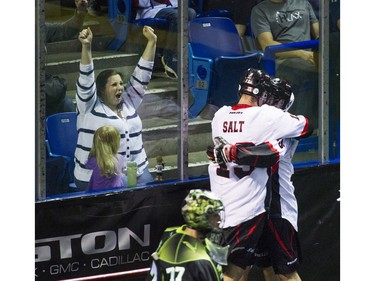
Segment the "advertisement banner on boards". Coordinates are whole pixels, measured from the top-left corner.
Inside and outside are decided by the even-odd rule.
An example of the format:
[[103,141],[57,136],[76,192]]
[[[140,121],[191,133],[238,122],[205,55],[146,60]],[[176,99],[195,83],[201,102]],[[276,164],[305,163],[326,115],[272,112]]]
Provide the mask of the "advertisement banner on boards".
[[[45,201],[36,203],[35,218],[35,280],[40,281],[59,280],[119,273],[142,269],[148,270],[151,263],[151,255],[158,245],[162,233],[166,227],[182,224],[181,203],[190,189],[196,188],[209,189],[209,182],[209,178],[172,184],[166,184],[137,189]],[[298,272],[303,280],[340,280],[340,164],[295,169],[292,179],[298,203],[299,215],[299,234],[303,256],[303,263]],[[255,267],[251,275],[253,280],[263,280],[262,275],[256,276]],[[94,280],[104,280],[102,277]]]
[[151,261],[151,255],[158,245],[162,233],[167,226],[182,225],[181,204],[190,188],[208,188],[208,179],[202,181],[190,182],[186,184],[177,184],[151,187],[129,190],[48,201],[36,203],[35,219],[36,223],[35,244],[35,280],[57,280],[127,271],[143,268],[149,268]]

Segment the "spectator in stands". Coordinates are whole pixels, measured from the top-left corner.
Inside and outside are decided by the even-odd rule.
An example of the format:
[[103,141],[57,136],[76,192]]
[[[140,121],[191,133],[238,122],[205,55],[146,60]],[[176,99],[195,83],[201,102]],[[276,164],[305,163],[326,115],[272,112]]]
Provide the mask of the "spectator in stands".
[[45,112],[45,116],[47,116],[58,113],[67,112],[75,112],[76,108],[73,101],[70,97],[66,95],[67,86],[66,82],[64,78],[46,73],[45,84],[46,108]]
[[238,32],[241,37],[245,36],[251,13],[252,8],[261,0],[207,0],[204,7],[204,11],[215,10],[225,10],[229,11],[238,31]]
[[[169,23],[169,27],[165,44],[161,60],[165,70],[165,74],[170,78],[177,79],[177,38],[178,16],[178,0],[137,0],[137,12],[136,19],[152,18],[156,18],[167,19]],[[188,19],[190,20],[196,18],[196,13],[194,9],[190,8],[188,10]]]
[[145,281],[170,280],[223,281],[222,265],[226,264],[227,248],[219,246],[207,238],[210,232],[215,231],[220,234],[219,229],[224,210],[221,200],[213,193],[209,191],[198,189],[192,189],[183,201],[181,212],[186,224],[178,227],[170,227],[165,230],[161,238],[158,248],[152,255],[153,259],[150,271]]
[[[73,16],[65,22],[59,23],[45,22],[46,34],[46,44],[50,43],[67,40],[75,38],[82,27],[87,13],[88,4],[87,0],[75,0],[75,4],[76,8]],[[75,105],[70,97],[66,95],[67,85],[65,79],[61,77],[47,73],[46,74],[45,84],[46,106],[46,116],[62,112],[72,112],[76,111]]]
[[[319,33],[319,24],[310,3],[306,0],[265,0],[254,7],[251,14],[251,22],[252,30],[263,52],[267,46],[318,39]],[[299,113],[310,117],[313,123],[317,125],[318,115],[318,72],[315,53],[310,50],[292,50],[294,51],[280,52],[276,54],[276,75],[290,81],[293,85],[294,89],[293,91],[296,96],[296,101],[295,105],[290,111],[293,113]]]
[[76,9],[73,16],[64,22],[45,22],[46,32],[46,43],[75,39],[79,32],[82,28],[84,21],[88,11],[88,0],[75,0]]
[[122,178],[122,172],[124,163],[123,156],[118,153],[120,145],[120,133],[114,126],[102,126],[96,130],[92,145],[85,167],[92,170],[92,172],[90,180],[86,190],[89,191],[100,190],[124,186],[123,185]]
[[[85,168],[85,162],[87,161],[89,152],[93,144],[93,134],[100,126],[114,126],[120,133],[121,137],[119,153],[124,156],[124,164],[130,161],[137,163],[137,180],[138,184],[143,184],[154,180],[148,169],[148,161],[143,144],[142,135],[142,122],[137,112],[137,110],[143,100],[146,88],[151,78],[154,62],[157,38],[152,28],[144,25],[142,32],[147,41],[145,49],[126,86],[123,81],[123,75],[119,72],[113,69],[105,70],[100,73],[95,80],[94,67],[91,50],[93,35],[89,27],[81,31],[78,38],[82,45],[82,47],[79,77],[77,83],[77,92],[76,96],[78,116],[77,120],[78,136],[78,141],[75,156],[76,165],[74,171],[75,181],[78,188],[85,190],[90,179],[92,170]],[[127,178],[124,176],[124,185],[127,186]]]

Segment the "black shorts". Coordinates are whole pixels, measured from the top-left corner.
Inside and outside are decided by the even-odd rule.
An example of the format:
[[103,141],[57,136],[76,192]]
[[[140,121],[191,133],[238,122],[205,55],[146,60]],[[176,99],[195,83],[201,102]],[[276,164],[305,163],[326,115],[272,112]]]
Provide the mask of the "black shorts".
[[224,232],[225,244],[230,246],[229,250],[228,261],[233,264],[242,268],[244,268],[250,265],[253,265],[255,261],[253,256],[258,243],[263,231],[266,217],[264,212],[254,218],[239,225],[234,227],[224,228]]
[[288,220],[281,218],[269,218],[265,224],[264,231],[255,254],[255,264],[259,267],[267,267],[272,266],[276,274],[288,274],[296,271],[302,262],[302,258],[300,244],[298,234]]

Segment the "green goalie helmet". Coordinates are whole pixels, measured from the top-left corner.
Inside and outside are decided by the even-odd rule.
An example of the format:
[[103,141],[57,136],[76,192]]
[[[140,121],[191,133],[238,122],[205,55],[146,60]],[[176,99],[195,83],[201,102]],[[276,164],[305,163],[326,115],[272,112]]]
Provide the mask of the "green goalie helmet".
[[212,192],[199,189],[190,190],[183,202],[182,211],[182,215],[188,227],[202,231],[207,230],[218,228],[223,219],[224,206],[220,199]]

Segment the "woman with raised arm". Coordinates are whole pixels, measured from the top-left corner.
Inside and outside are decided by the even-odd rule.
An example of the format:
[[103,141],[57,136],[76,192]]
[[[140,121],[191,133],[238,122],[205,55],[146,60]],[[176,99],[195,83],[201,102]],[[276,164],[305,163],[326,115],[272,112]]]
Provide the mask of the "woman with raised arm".
[[[90,179],[92,170],[86,168],[85,163],[88,158],[89,152],[93,144],[93,137],[95,132],[99,127],[106,126],[114,126],[119,131],[121,136],[119,154],[123,156],[125,168],[127,162],[135,162],[137,165],[137,184],[144,184],[154,180],[148,169],[148,159],[143,145],[142,134],[142,122],[137,112],[137,110],[143,99],[146,89],[151,78],[154,62],[157,38],[152,28],[145,26],[142,30],[143,34],[147,40],[147,45],[126,86],[123,80],[123,74],[113,68],[100,72],[95,81],[94,66],[92,57],[91,46],[93,35],[89,27],[81,31],[78,38],[82,45],[81,60],[79,68],[79,77],[77,83],[77,91],[76,95],[77,109],[78,114],[77,119],[78,139],[75,154],[75,168],[74,173],[76,186],[81,190],[85,190]],[[125,175],[124,180],[124,185],[127,186],[127,178]]]

